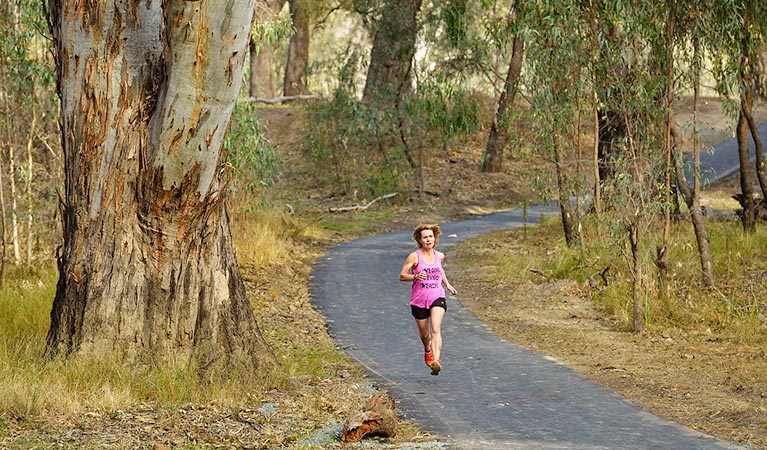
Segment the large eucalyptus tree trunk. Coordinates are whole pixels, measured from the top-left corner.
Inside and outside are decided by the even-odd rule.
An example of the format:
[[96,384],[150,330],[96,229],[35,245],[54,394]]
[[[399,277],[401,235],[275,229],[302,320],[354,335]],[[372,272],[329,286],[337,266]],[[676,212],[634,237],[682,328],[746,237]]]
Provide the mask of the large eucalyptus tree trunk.
[[422,0],[388,0],[384,2],[380,18],[375,26],[373,43],[364,91],[363,100],[367,101],[377,98],[381,98],[385,100],[397,100],[400,95],[408,90],[415,47],[417,28],[417,14],[420,9]]
[[224,4],[207,0],[130,0],[123,2],[100,0],[84,3],[73,0],[49,0],[48,16],[55,47],[65,169],[65,189],[63,197],[63,244],[59,257],[59,277],[47,343],[48,354],[115,355],[130,360],[146,356],[158,359],[197,363],[202,370],[236,365],[254,370],[270,366],[274,358],[260,334],[235,258],[225,201],[226,175],[221,163],[222,143],[240,85],[253,10],[253,0],[230,0]]

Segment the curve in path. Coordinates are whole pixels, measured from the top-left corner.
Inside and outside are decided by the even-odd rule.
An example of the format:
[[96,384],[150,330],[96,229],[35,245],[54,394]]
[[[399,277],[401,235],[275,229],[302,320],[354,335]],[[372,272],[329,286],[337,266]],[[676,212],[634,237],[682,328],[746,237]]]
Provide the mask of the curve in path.
[[[734,444],[718,440],[648,413],[612,391],[589,380],[554,360],[501,339],[453,298],[448,299],[449,304],[443,327],[445,339],[444,370],[438,377],[432,376],[422,361],[422,350],[408,306],[408,285],[397,280],[404,257],[415,248],[409,230],[356,240],[333,247],[315,264],[310,285],[311,299],[325,315],[331,334],[339,346],[397,399],[400,413],[423,428],[442,437],[451,449],[719,449],[739,448]],[[442,225],[441,250],[487,232],[524,226],[522,210],[517,209]],[[711,181],[732,173],[726,162],[737,149],[730,140],[718,146],[702,160]],[[526,214],[530,221],[537,222],[543,215],[557,212],[553,205],[532,207]],[[457,287],[461,280],[452,280]]]

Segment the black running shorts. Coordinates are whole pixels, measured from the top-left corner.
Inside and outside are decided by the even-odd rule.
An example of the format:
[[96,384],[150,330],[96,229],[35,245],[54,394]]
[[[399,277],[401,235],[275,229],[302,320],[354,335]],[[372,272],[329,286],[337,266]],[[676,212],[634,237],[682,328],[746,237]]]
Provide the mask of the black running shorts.
[[440,307],[447,311],[446,298],[442,297],[436,300],[431,304],[430,308],[423,308],[411,305],[411,312],[414,317],[419,320],[426,319],[430,317],[430,309],[436,307]]

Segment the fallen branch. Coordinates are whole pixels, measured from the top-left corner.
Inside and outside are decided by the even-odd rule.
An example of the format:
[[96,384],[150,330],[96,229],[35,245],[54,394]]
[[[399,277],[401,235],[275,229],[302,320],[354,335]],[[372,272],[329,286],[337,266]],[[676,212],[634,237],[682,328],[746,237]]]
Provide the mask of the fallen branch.
[[395,196],[398,194],[395,192],[393,193],[387,194],[374,199],[365,205],[363,206],[358,204],[356,205],[344,207],[330,207],[328,212],[342,212],[353,211],[357,210],[362,211],[366,210],[376,202],[382,200],[390,198]]
[[592,286],[596,287],[599,284],[595,279],[596,276],[599,275],[603,282],[604,286],[609,286],[609,281],[607,278],[607,271],[608,273],[610,267],[606,266],[605,268],[589,276],[589,280],[591,281]]
[[257,102],[271,104],[276,104],[295,100],[314,99],[318,99],[322,97],[318,95],[297,95],[295,96],[282,96],[269,99],[265,98],[255,97],[248,97],[240,98],[236,101],[239,103],[253,103]]
[[551,275],[546,273],[543,271],[539,269],[534,268],[530,268],[529,271],[536,274],[540,275],[547,279],[547,280],[551,278]]
[[342,442],[357,442],[366,436],[376,436],[391,437],[395,435],[397,430],[397,419],[395,409],[395,402],[393,398],[389,396],[387,391],[383,390],[376,396],[368,400],[362,412],[353,416],[345,422],[341,435]]

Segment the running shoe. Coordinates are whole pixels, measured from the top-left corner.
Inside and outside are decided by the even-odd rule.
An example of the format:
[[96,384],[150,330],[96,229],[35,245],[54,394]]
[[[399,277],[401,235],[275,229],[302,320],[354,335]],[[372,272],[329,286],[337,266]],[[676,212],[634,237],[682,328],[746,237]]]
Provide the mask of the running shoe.
[[424,361],[427,366],[431,367],[434,361],[433,356],[433,352],[430,350],[426,351],[424,351]]
[[432,369],[431,375],[438,375],[442,369],[441,362],[442,361],[432,361],[434,362],[430,365],[431,371]]

